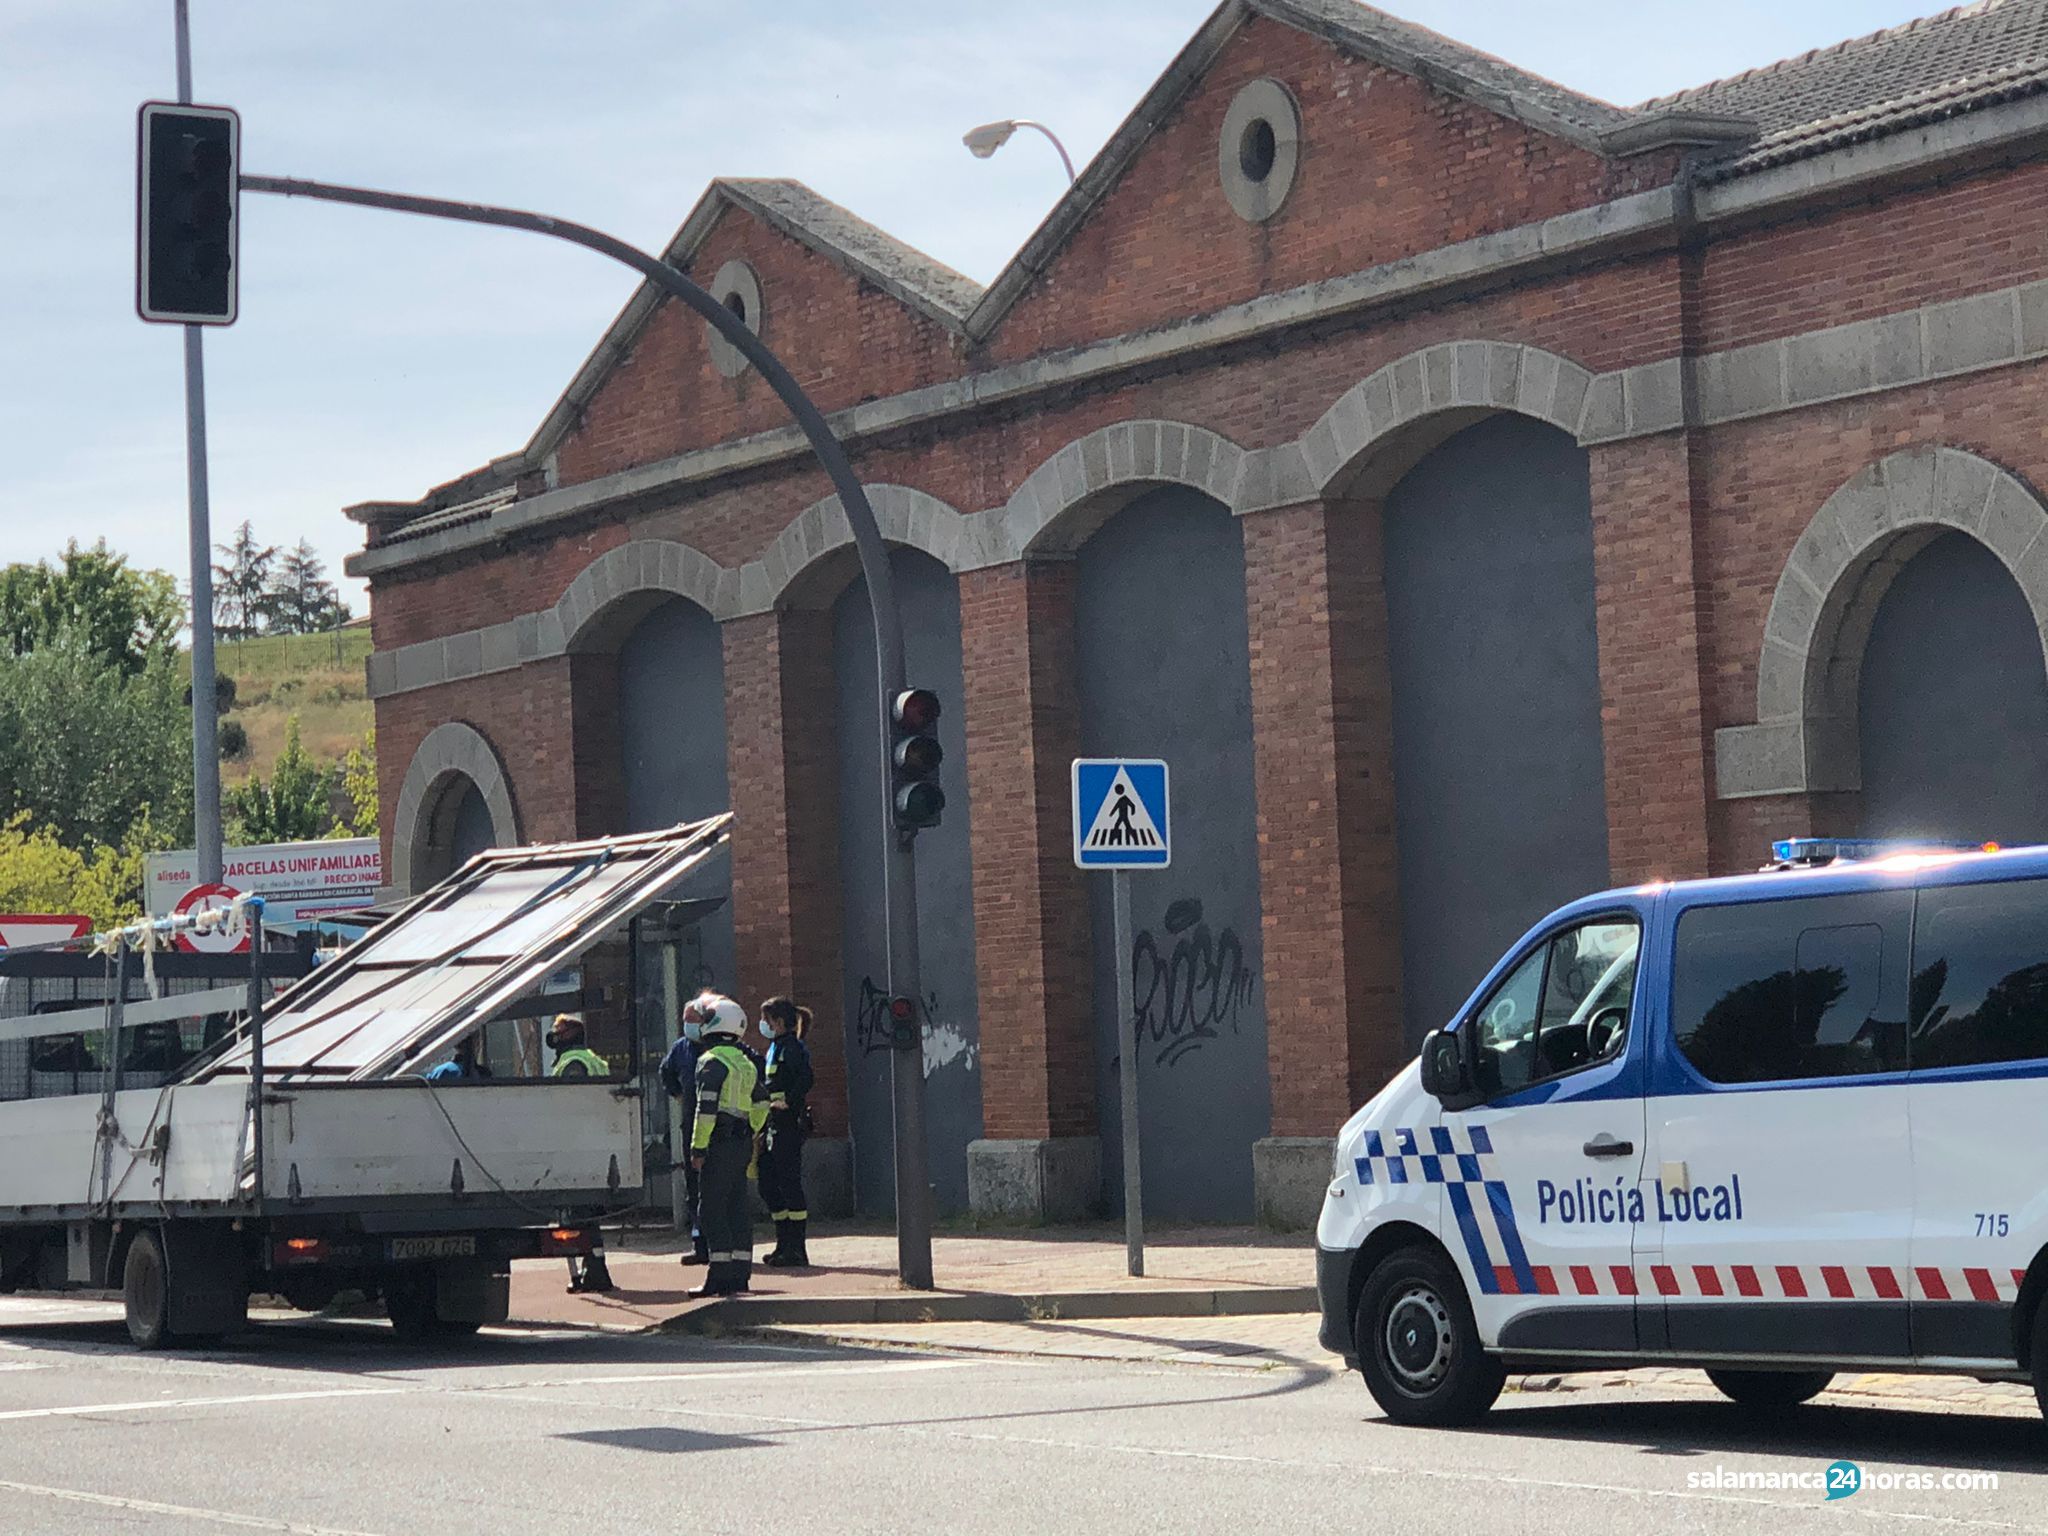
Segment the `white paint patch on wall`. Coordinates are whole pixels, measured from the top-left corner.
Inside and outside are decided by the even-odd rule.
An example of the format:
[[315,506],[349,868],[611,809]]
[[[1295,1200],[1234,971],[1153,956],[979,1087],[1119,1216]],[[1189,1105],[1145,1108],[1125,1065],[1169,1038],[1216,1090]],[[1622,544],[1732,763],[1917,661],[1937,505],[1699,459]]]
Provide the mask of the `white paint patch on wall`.
[[969,1040],[965,1032],[958,1026],[934,1023],[926,1026],[923,1033],[924,1074],[928,1080],[943,1068],[959,1063],[964,1071],[971,1073],[978,1070],[979,1046]]

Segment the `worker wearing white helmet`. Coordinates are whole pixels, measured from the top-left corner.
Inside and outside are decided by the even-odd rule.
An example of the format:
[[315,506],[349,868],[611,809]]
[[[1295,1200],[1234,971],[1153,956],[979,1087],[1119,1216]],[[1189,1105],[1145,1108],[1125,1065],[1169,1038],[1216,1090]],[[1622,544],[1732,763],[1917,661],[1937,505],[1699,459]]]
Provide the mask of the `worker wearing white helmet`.
[[767,1108],[759,1061],[740,1043],[746,1026],[746,1012],[730,998],[709,993],[694,1000],[689,1009],[699,1022],[700,1046],[696,1072],[697,1106],[691,1137],[691,1164],[699,1173],[702,1229],[710,1263],[704,1283],[695,1296],[734,1295],[747,1289],[752,1268],[750,1199],[747,1185],[758,1136],[766,1122]]

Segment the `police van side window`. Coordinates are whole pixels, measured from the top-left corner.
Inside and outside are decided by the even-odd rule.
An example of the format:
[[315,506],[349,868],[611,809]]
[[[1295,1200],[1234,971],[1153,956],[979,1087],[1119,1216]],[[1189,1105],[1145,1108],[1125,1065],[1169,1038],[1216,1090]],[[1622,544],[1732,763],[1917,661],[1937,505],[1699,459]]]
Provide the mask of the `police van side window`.
[[1934,1068],[2048,1058],[2048,881],[2021,881],[1973,886],[1924,889],[1920,894],[1915,929],[1911,1006],[1913,1067]]
[[1672,1024],[1678,1047],[1699,1073],[1713,1083],[1736,1084],[1866,1075],[1905,1069],[1905,963],[1911,896],[1902,891],[1693,909],[1678,923]]
[[1554,936],[1526,957],[1480,1005],[1473,1018],[1475,1033],[1475,1083],[1484,1098],[1492,1099],[1616,1056],[1625,1038],[1640,942],[1640,929],[1632,918],[1614,917],[1583,923]]

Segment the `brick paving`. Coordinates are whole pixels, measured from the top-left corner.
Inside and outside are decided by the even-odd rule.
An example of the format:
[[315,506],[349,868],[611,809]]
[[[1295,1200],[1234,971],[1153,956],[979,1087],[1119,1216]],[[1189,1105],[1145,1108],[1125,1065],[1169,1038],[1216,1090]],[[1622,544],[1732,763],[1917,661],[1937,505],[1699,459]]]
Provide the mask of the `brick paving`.
[[[1148,1239],[1146,1278],[1127,1276],[1121,1230],[1104,1226],[1007,1233],[939,1234],[934,1241],[934,1277],[941,1293],[1046,1297],[1053,1308],[1060,1293],[1228,1290],[1313,1285],[1313,1247],[1303,1237],[1278,1237],[1250,1229],[1215,1227],[1163,1232]],[[695,1308],[686,1291],[701,1282],[703,1270],[679,1264],[686,1244],[664,1229],[607,1234],[608,1264],[618,1289],[603,1295],[567,1295],[565,1262],[556,1260],[521,1261],[513,1267],[512,1317],[518,1322],[634,1329],[658,1326]],[[763,1296],[850,1297],[900,1294],[893,1234],[855,1231],[812,1236],[809,1246],[816,1268],[795,1272],[755,1268],[752,1291]]]

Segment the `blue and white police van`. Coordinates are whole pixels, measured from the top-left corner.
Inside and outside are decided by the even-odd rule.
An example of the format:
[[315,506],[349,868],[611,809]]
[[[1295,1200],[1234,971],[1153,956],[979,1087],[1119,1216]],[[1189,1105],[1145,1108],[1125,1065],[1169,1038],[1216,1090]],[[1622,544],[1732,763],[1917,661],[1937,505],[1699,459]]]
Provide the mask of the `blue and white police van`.
[[1738,1404],[1782,1408],[1814,1396],[1837,1371],[1882,1368],[2033,1382],[2048,1410],[2048,847],[1960,853],[1805,839],[1775,845],[1776,863],[1759,875],[1616,890],[1568,904],[1536,926],[1497,963],[1456,1017],[1424,1040],[1420,1057],[1342,1127],[1317,1233],[1323,1345],[1356,1363],[1389,1417],[1418,1425],[1470,1422],[1492,1405],[1508,1372],[1651,1364],[1700,1366]]

